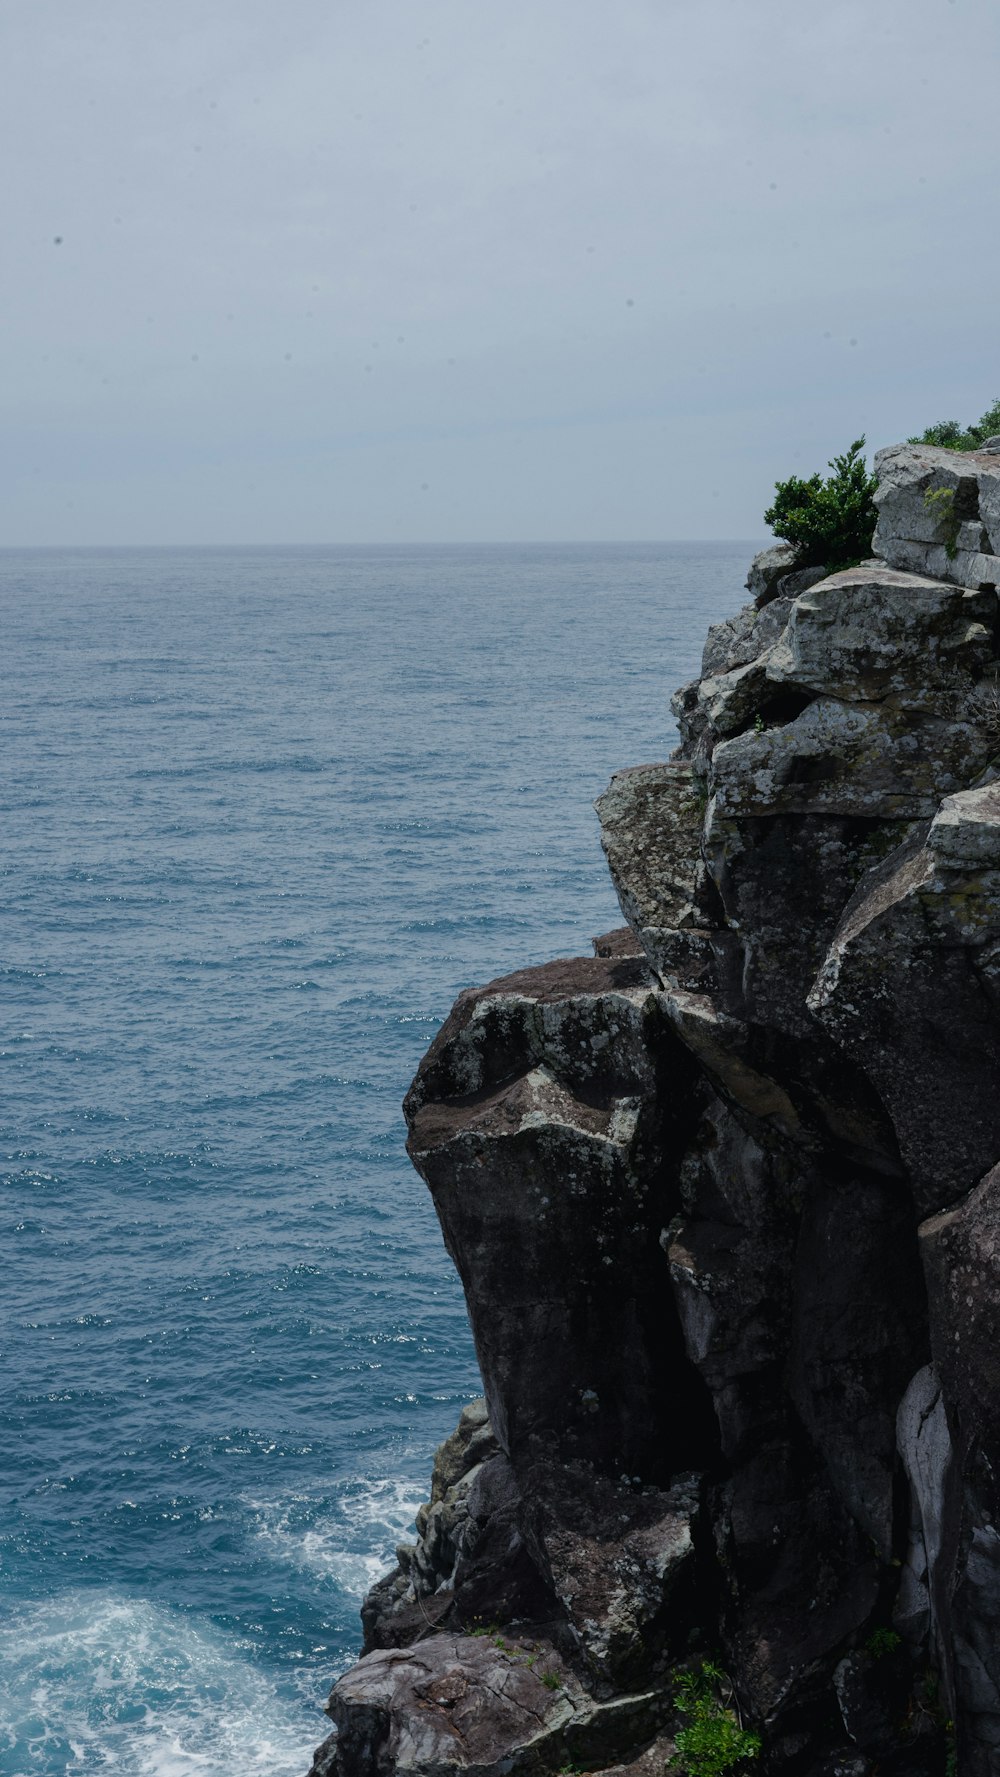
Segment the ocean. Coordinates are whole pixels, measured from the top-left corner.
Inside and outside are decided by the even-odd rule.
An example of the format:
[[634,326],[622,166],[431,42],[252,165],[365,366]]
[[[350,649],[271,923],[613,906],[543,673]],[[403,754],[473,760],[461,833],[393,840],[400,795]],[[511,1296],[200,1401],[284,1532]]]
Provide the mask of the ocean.
[[428,1486],[431,1454],[480,1385],[461,1298],[425,1190],[406,1160],[400,1097],[459,988],[556,955],[589,954],[591,935],[621,923],[590,806],[617,767],[662,758],[676,742],[668,695],[697,671],[706,625],[738,609],[753,544],[640,545],[0,551],[4,695],[0,1190],[4,1252],[0,1315],[0,1773],[179,1777],[301,1777],[329,1724],[321,1712],[332,1679],[358,1652],[360,1597],[391,1561]]

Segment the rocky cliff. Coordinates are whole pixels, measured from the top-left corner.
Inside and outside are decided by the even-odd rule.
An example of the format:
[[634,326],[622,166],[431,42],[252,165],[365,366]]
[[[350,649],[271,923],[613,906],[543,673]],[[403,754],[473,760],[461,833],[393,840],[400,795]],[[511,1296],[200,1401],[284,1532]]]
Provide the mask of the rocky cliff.
[[760,1732],[759,1771],[797,1777],[1000,1771],[1000,456],[904,446],[881,453],[874,557],[844,572],[801,571],[783,546],[756,558],[747,608],[708,633],[701,678],[674,698],[683,743],[670,761],[620,772],[598,804],[604,846],[627,926],[597,943],[595,958],[549,963],[463,994],[424,1060],[406,1102],[410,1154],[429,1188],[467,1298],[486,1393],[439,1452],[416,1540],[365,1603],[365,1657],[334,1687],[329,1706],[337,1731],[318,1752],[314,1777],[537,1777],[566,1770],[662,1777],[676,1754],[680,1675],[714,1664],[717,1716]]

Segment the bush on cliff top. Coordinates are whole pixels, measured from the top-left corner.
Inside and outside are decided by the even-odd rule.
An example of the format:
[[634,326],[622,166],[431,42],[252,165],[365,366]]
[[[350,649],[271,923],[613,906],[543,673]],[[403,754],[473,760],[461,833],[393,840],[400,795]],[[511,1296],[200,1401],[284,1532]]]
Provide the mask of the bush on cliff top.
[[818,472],[806,480],[795,476],[776,484],[774,501],[763,516],[776,535],[797,547],[799,567],[826,565],[830,573],[869,557],[877,516],[873,498],[877,482],[868,473],[863,455],[864,435],[852,444],[848,451],[829,462],[832,475],[824,479]]
[[909,443],[922,443],[960,451],[974,451],[989,437],[1000,433],[1000,399],[997,399],[976,423],[964,428],[957,421],[947,420],[939,422],[927,428],[921,436],[909,438]]

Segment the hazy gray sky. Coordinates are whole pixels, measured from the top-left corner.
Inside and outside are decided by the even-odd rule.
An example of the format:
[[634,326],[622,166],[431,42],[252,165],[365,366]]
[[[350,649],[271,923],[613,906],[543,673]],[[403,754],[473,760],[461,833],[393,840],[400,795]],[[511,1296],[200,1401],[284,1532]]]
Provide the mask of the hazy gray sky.
[[776,475],[817,468],[862,430],[875,447],[942,417],[975,418],[1000,391],[998,340],[1000,0],[201,0],[4,0],[0,22],[4,396],[1,542],[55,543],[755,537]]

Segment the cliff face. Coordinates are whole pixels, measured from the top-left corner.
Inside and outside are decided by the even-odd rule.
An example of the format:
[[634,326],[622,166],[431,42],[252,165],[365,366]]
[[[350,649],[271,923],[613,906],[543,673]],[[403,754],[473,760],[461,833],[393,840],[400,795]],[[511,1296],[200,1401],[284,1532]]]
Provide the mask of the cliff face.
[[901,447],[880,454],[876,557],[844,573],[798,572],[787,548],[765,552],[750,573],[751,605],[708,633],[701,679],[674,699],[684,741],[671,761],[620,772],[598,804],[607,858],[628,926],[598,942],[596,958],[552,963],[463,994],[422,1064],[406,1103],[412,1159],[428,1185],[466,1294],[486,1391],[439,1453],[418,1537],[365,1605],[366,1657],[335,1686],[329,1708],[339,1731],[317,1754],[316,1777],[437,1777],[578,1770],[655,1777],[674,1753],[676,1675],[711,1655],[725,1673],[723,1698],[762,1733],[761,1771],[808,1777],[957,1770],[965,1777],[1000,1772],[1000,458]]

